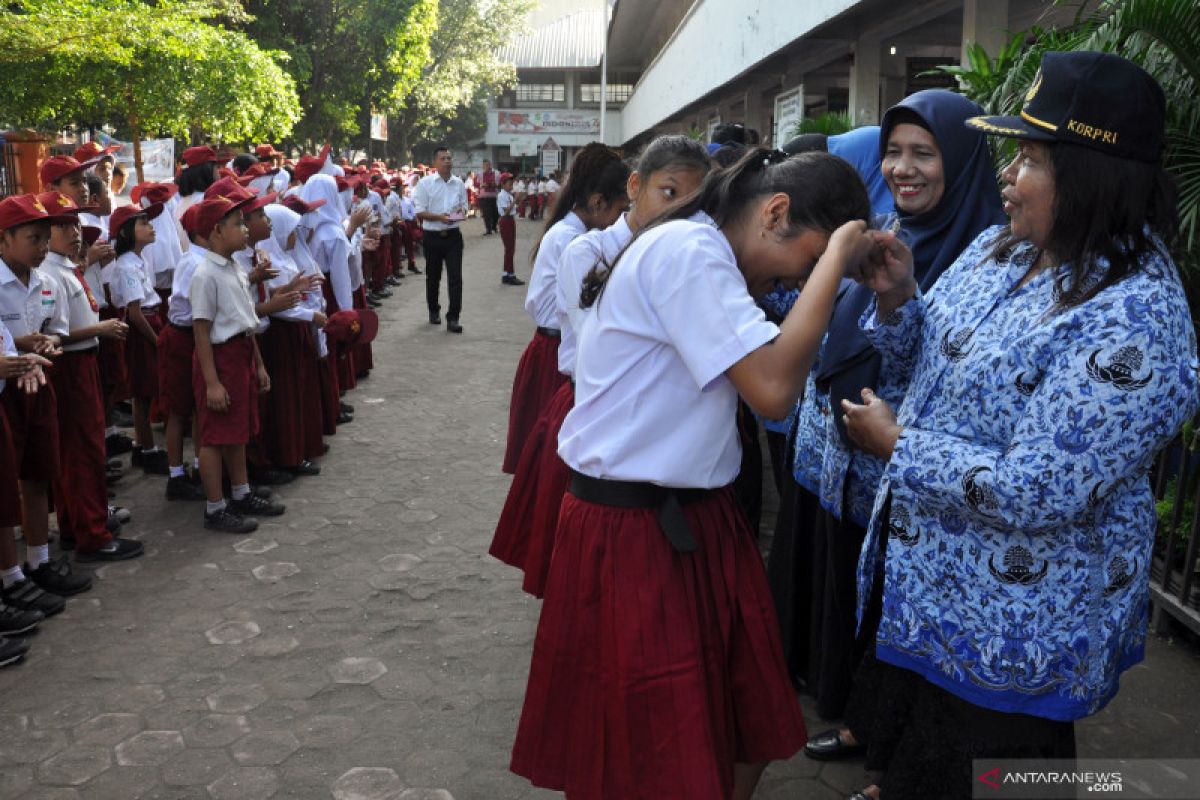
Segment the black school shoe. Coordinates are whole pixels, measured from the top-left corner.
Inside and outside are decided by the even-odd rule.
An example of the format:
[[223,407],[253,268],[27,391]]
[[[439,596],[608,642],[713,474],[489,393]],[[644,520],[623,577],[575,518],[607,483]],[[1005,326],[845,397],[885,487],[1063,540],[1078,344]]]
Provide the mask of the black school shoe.
[[23,611],[38,611],[46,617],[54,616],[64,610],[66,602],[61,596],[43,591],[33,581],[27,578],[4,589],[0,589],[0,601],[6,605]]
[[864,754],[866,750],[865,746],[858,744],[853,745],[845,743],[842,739],[838,729],[829,729],[809,739],[804,748],[804,755],[815,760],[826,761],[842,760],[857,757]]
[[422,270],[413,265],[409,265],[407,268],[408,272],[419,275],[422,274]]
[[258,524],[255,519],[248,519],[232,511],[228,506],[211,514],[206,512],[204,516],[204,528],[210,530],[226,533],[243,534],[248,534],[257,530]]
[[169,475],[169,461],[166,451],[160,448],[148,451],[136,446],[132,450],[131,462],[133,466],[140,466],[146,474]]
[[501,280],[502,284],[517,286],[525,285],[525,282],[519,278],[514,274],[505,274]]
[[166,500],[171,501],[197,501],[206,500],[206,495],[202,486],[194,482],[186,475],[168,478],[166,488]]
[[10,639],[0,638],[0,667],[8,666],[19,662],[25,655],[28,651],[30,646],[28,640],[20,638]]
[[111,458],[131,451],[133,447],[133,439],[122,433],[114,433],[106,436],[105,443],[107,457]]
[[321,467],[313,462],[307,459],[294,466],[286,468],[289,472],[299,476],[314,476],[319,475],[321,471]]
[[336,423],[340,425],[348,424],[354,421],[353,415],[342,411],[337,418]]
[[144,552],[144,548],[141,542],[115,537],[111,541],[94,551],[78,552],[75,559],[80,562],[112,562],[126,560],[142,556]]
[[255,470],[250,471],[250,481],[255,484],[268,486],[289,484],[294,481],[295,477],[290,472],[268,468],[267,469]]
[[459,334],[463,333],[463,327],[457,322],[459,320],[447,318],[446,322],[447,324],[447,331],[455,334]]
[[252,492],[240,500],[231,500],[227,506],[236,514],[247,516],[281,516],[286,510],[285,506],[268,498],[261,497]]
[[45,617],[41,612],[34,610],[23,610],[0,604],[0,637],[9,637],[28,633],[34,630]]
[[340,402],[340,410],[342,413],[353,414],[355,413],[355,408],[351,404],[344,402]]
[[47,593],[64,597],[75,595],[89,590],[92,586],[91,576],[73,573],[68,556],[62,555],[58,559],[50,560],[33,569],[26,563],[23,568],[27,578]]

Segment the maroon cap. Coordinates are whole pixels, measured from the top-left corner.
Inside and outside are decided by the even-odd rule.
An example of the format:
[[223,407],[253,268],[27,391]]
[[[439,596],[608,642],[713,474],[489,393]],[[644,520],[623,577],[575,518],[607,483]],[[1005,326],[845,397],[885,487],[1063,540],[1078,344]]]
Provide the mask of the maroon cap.
[[90,160],[81,162],[70,156],[52,156],[41,163],[39,170],[39,177],[43,186],[47,186],[68,175],[86,170],[97,163],[99,159]]
[[77,211],[62,212],[56,211],[50,211],[34,194],[13,195],[0,202],[0,230],[6,230],[28,223],[44,221],[50,222],[77,218]]
[[226,195],[215,195],[206,198],[200,203],[192,207],[196,209],[193,227],[190,232],[207,238],[218,223],[233,211],[241,209],[252,197],[241,200],[236,200]]
[[120,150],[122,146],[118,144],[105,147],[95,141],[91,141],[80,146],[74,151],[73,156],[76,160],[81,162],[95,159],[97,163],[107,157],[111,160],[114,160],[112,154]]
[[312,176],[319,173],[324,164],[324,160],[313,156],[302,156],[294,168],[296,178],[302,183],[306,182]]
[[140,204],[142,200],[147,200],[151,203],[165,204],[179,192],[179,186],[173,183],[157,182],[144,182],[133,187],[131,191],[131,199],[134,204]]
[[238,182],[243,186],[247,186],[253,181],[259,178],[276,175],[280,171],[279,168],[272,168],[262,163],[257,163],[248,167],[238,178]]
[[285,154],[276,150],[275,149],[272,144],[260,144],[255,149],[255,156],[261,159],[266,158],[272,158],[285,155]]
[[156,218],[163,210],[163,205],[159,202],[143,208],[133,205],[122,206],[114,210],[109,218],[109,238],[115,240],[122,226],[129,220],[138,216],[144,216],[149,220]]
[[271,192],[261,196],[256,196],[244,205],[242,209],[246,215],[260,209],[274,202],[278,196],[278,192]]
[[38,194],[36,198],[47,210],[50,215],[71,218],[77,218],[78,212],[95,210],[95,207],[79,207],[74,200],[66,195],[56,191],[49,191]]
[[197,203],[190,206],[186,209],[180,218],[180,223],[185,232],[189,234],[196,234],[196,226],[198,219],[198,214],[201,204]]
[[209,162],[217,162],[220,160],[215,149],[210,146],[196,146],[185,149],[182,154],[183,161],[190,167]]
[[251,200],[257,195],[259,191],[244,186],[234,177],[227,176],[219,179],[208,187],[203,194],[205,199],[219,195],[223,195],[239,201]]
[[309,213],[325,205],[327,201],[323,198],[315,200],[311,202],[307,202],[296,194],[286,196],[280,201],[282,205],[296,213],[302,215]]
[[97,226],[83,225],[81,230],[83,245],[85,248],[89,248],[99,240],[103,232],[101,228]]
[[377,335],[379,324],[378,315],[371,309],[346,309],[330,315],[323,329],[327,336],[340,343],[346,344],[359,343],[365,344],[373,341]]

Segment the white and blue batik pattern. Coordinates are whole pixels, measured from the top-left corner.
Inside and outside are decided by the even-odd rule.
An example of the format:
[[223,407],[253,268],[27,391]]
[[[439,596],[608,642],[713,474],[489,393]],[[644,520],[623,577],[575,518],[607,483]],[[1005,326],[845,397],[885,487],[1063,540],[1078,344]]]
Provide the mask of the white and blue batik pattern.
[[[1003,262],[990,257],[1000,227],[983,231],[925,297],[919,296],[878,323],[873,303],[861,319],[864,330],[882,355],[884,373],[912,378],[897,417],[905,429],[885,470],[859,566],[860,618],[877,569],[884,570],[883,613],[876,641],[879,659],[909,669],[978,706],[1071,721],[1098,711],[1117,693],[1119,673],[1143,659],[1155,514],[1148,473],[1154,456],[1198,409],[1195,334],[1176,268],[1164,254],[1147,257],[1144,268],[1073,309],[1055,311],[1057,275],[1047,270],[1017,289],[1037,255],[1031,245],[1021,245]],[[890,492],[886,557],[880,565],[881,511]]]

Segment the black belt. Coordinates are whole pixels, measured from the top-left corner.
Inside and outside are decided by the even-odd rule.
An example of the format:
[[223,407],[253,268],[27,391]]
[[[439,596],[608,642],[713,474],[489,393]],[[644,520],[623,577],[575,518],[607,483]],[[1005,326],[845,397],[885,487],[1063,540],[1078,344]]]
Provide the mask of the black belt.
[[67,356],[76,355],[74,356],[96,354],[100,348],[97,344],[89,347],[77,350],[63,350],[63,355],[69,355]]
[[711,495],[712,489],[685,489],[665,487],[649,483],[597,479],[572,470],[569,490],[572,495],[586,502],[623,508],[635,508],[656,509],[660,526],[676,552],[687,553],[696,551],[698,547],[682,507],[702,500]]
[[193,330],[192,326],[188,325],[183,325],[168,321],[169,326],[178,330],[184,332],[189,335],[193,335]]
[[451,234],[459,234],[459,228],[452,228],[450,229],[444,229],[440,230],[430,229],[425,229],[425,233],[435,234],[440,238],[451,238]]
[[548,327],[538,326],[536,329],[537,333],[546,336],[557,339],[561,339],[561,331],[558,329]]

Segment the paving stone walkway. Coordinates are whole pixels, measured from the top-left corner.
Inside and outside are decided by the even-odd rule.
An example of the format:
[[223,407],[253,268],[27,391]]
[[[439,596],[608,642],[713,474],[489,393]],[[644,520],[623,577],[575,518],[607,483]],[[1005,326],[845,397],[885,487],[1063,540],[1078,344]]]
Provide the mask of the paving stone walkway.
[[[204,532],[200,505],[165,503],[163,479],[129,476],[119,485],[120,501],[135,514],[127,534],[146,542],[145,558],[96,569],[96,586],[43,626],[26,663],[0,672],[0,797],[148,800],[293,798],[351,800],[460,800],[552,797],[506,771],[539,605],[520,590],[519,575],[485,555],[510,479],[500,471],[513,369],[532,329],[522,310],[523,290],[499,285],[501,244],[473,220],[466,225],[465,334],[457,337],[426,323],[423,277],[410,277],[381,311],[382,333],[375,345],[376,371],[347,400],[357,407],[356,419],[331,439],[322,474],[279,489],[289,512],[246,538]],[[1195,756],[1200,734],[1200,670],[1193,650],[1154,639],[1147,663],[1129,674],[1113,707],[1079,728],[1082,755]],[[836,800],[868,782],[860,764],[822,765],[799,756],[769,769],[757,797]],[[534,223],[519,223],[519,273],[526,278]],[[810,715],[810,731],[827,727]]]

